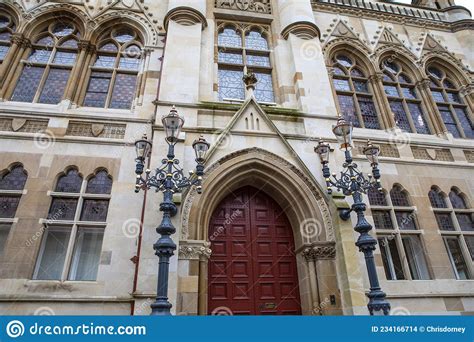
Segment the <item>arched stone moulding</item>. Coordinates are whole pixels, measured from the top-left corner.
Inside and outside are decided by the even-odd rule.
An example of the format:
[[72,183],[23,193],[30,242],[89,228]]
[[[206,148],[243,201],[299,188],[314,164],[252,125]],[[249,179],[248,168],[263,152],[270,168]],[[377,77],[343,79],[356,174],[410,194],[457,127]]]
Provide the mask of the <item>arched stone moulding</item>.
[[[219,160],[207,169],[203,185],[204,193],[198,196],[194,188],[187,194],[182,211],[182,228],[180,238],[184,240],[208,240],[208,227],[212,213],[222,199],[232,191],[247,185],[257,186],[275,199],[286,212],[294,233],[296,249],[311,243],[325,241],[334,241],[334,235],[331,214],[321,191],[310,178],[303,174],[296,166],[274,154],[258,148],[250,148],[233,153]],[[306,229],[315,230],[315,233],[307,233]]]
[[167,32],[168,26],[170,20],[172,20],[183,26],[191,26],[196,24],[201,23],[203,31],[207,26],[207,21],[203,14],[194,8],[182,6],[174,8],[168,12],[164,19],[164,27]]
[[293,34],[300,38],[305,40],[309,40],[321,37],[319,28],[315,24],[308,21],[299,21],[301,22],[296,22],[289,25],[281,32],[282,37],[287,40],[290,34]]

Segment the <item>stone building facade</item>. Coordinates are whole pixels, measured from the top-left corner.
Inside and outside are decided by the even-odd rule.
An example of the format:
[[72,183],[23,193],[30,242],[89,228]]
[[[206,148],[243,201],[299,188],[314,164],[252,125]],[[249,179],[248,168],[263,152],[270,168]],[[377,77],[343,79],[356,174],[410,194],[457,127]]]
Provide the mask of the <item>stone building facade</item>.
[[[68,0],[54,1],[0,0],[0,314],[50,314],[147,315],[156,290],[157,262],[152,246],[156,240],[161,194],[153,192],[134,194],[135,141],[146,133],[153,143],[150,167],[159,165],[167,150],[161,118],[174,104],[186,121],[176,151],[184,170],[195,168],[192,142],[202,134],[211,143],[201,196],[193,189],[173,196],[179,210],[173,221],[178,230],[173,238],[179,247],[171,261],[169,294],[174,314],[277,314],[340,315],[367,314],[365,292],[369,286],[363,258],[354,244],[357,236],[350,221],[341,221],[337,211],[351,202],[338,193],[328,196],[315,148],[319,137],[332,144],[331,166],[334,171],[342,166],[344,156],[337,147],[332,128],[340,114],[354,124],[354,158],[365,171],[370,169],[359,148],[369,139],[381,147],[380,164],[384,194],[372,193],[364,199],[370,204],[367,214],[380,245],[375,252],[378,274],[394,314],[472,314],[474,310],[474,140],[473,111],[474,23],[468,10],[455,4],[455,0],[414,0],[411,5],[371,0],[157,0]],[[247,93],[241,77],[251,71],[259,79],[254,94]]]

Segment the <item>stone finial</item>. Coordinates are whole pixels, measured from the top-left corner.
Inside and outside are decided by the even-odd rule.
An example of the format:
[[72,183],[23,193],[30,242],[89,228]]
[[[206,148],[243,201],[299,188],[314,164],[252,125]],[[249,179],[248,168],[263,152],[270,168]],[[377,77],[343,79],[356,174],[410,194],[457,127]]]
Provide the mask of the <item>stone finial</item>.
[[244,75],[242,79],[245,85],[247,94],[247,98],[248,98],[254,95],[254,93],[258,80],[255,74],[253,73],[248,73]]

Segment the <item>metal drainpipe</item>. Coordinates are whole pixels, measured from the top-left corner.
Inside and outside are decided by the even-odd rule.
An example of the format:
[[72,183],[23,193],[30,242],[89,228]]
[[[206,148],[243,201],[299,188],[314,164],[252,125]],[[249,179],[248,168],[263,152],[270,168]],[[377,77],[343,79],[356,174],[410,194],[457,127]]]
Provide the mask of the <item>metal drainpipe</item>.
[[[137,289],[139,268],[141,253],[142,238],[144,219],[146,206],[147,192],[145,189],[142,203],[142,207],[140,221],[140,226],[138,240],[137,249],[135,259],[135,267],[133,285],[132,291],[132,295],[134,295]],[[159,78],[159,82],[157,90],[157,101],[160,93],[163,65],[166,48],[166,35],[164,41],[161,69]],[[155,104],[155,109],[151,123],[151,141],[153,141],[154,135],[153,125],[154,125],[156,120],[158,103]],[[133,297],[131,304],[131,316],[134,316],[135,308],[135,303],[136,301]],[[149,158],[147,168],[150,168],[151,158]]]

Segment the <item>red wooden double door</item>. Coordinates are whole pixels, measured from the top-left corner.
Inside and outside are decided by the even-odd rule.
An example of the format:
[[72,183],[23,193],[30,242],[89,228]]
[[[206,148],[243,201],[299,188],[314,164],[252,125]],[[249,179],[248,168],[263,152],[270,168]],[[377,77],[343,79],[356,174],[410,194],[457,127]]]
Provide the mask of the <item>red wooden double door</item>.
[[212,253],[209,263],[208,284],[208,314],[263,315],[301,315],[301,308],[292,230],[286,215],[277,203],[262,191],[252,187],[244,187],[234,192],[222,201],[213,214],[209,229]]

